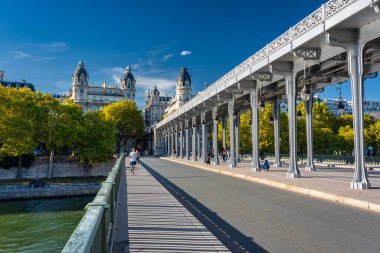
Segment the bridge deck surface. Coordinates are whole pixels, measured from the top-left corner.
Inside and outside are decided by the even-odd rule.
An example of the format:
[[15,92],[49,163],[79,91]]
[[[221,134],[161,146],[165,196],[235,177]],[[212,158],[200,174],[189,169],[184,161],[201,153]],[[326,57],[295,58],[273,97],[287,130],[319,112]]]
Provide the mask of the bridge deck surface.
[[302,178],[288,179],[286,175],[288,169],[287,164],[279,168],[271,167],[268,172],[252,172],[250,168],[250,160],[244,160],[238,164],[236,168],[229,168],[228,163],[221,161],[219,165],[213,165],[205,164],[199,161],[195,161],[169,157],[162,157],[162,159],[187,165],[248,180],[308,195],[365,209],[377,212],[380,212],[380,170],[369,170],[369,179],[372,185],[372,189],[366,190],[354,190],[349,187],[354,174],[354,169],[351,167],[347,167],[336,165],[336,167],[316,166],[317,170],[312,172],[304,171],[304,165],[299,165]]
[[230,252],[227,248],[177,200],[147,171],[140,164],[133,177],[127,165],[127,172],[123,171],[120,193],[120,197],[113,252],[217,252]]

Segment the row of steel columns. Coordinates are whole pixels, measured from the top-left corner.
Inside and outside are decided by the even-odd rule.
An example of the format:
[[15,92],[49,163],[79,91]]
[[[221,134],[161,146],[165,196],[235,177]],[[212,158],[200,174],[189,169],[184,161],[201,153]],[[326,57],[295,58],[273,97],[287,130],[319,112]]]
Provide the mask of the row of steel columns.
[[[343,33],[332,34],[328,33],[327,38],[328,43],[332,46],[338,46],[346,49],[348,56],[348,71],[351,81],[351,86],[353,105],[355,165],[354,177],[351,184],[351,188],[356,189],[370,189],[370,184],[364,162],[364,135],[363,112],[363,78],[364,74],[363,65],[363,57],[365,41],[356,41],[351,39],[350,34]],[[287,173],[287,177],[292,178],[297,178],[301,176],[297,163],[297,115],[296,111],[297,103],[297,94],[296,71],[294,70],[292,62],[275,63],[271,68],[271,73],[284,76],[286,84],[286,92],[288,107],[289,141],[289,148],[290,152],[289,161],[289,167]],[[252,136],[252,158],[251,165],[252,171],[260,171],[259,154],[259,113],[258,106],[257,81],[253,80],[250,91],[251,116],[252,122],[251,126]],[[175,130],[164,129],[165,137],[165,144],[167,148],[167,155],[170,155],[170,147],[180,151],[179,157],[189,159],[189,121],[185,120],[185,129],[182,122],[175,125]],[[198,125],[195,116],[192,120],[192,145],[193,159],[196,160],[200,158],[202,162],[207,162],[207,140],[205,112],[201,113],[201,121]],[[235,105],[236,101],[233,93],[233,98],[228,101],[228,114],[230,126],[230,156],[229,167],[235,167],[239,156],[238,152],[239,144],[239,119],[240,115],[236,111]],[[308,101],[304,101],[305,105],[307,140],[307,162],[305,168],[306,171],[314,171],[315,167],[313,161],[313,132],[312,127],[313,90]],[[273,111],[275,146],[275,157],[274,166],[281,166],[280,155],[280,144],[279,140],[280,136],[279,118],[280,112],[279,108],[280,98],[273,100]],[[213,164],[219,164],[218,157],[218,106],[212,107],[213,138],[213,142],[214,157]],[[222,136],[223,144],[223,148],[226,148],[226,118],[223,116],[223,130]],[[177,145],[178,131],[180,136],[179,146]],[[169,145],[175,139],[174,147]],[[168,133],[175,134],[175,138]],[[335,39],[330,39],[333,35]],[[184,157],[184,148],[186,152]]]

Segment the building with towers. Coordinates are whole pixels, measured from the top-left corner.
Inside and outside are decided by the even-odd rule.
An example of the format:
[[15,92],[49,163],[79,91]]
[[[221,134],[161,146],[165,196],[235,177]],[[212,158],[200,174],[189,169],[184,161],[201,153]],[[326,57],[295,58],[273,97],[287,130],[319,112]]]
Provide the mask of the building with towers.
[[182,67],[178,76],[177,75],[176,88],[176,92],[175,96],[171,99],[165,111],[164,116],[165,117],[166,117],[175,111],[181,106],[193,98],[194,96],[192,93],[192,83],[190,74],[188,72],[186,67]]
[[76,103],[81,105],[84,111],[93,111],[101,109],[108,104],[126,99],[130,100],[135,101],[135,97],[136,89],[135,87],[136,81],[129,66],[126,67],[125,71],[120,80],[121,85],[120,89],[117,85],[108,85],[104,81],[101,86],[96,86],[92,84],[89,84],[89,76],[84,66],[83,61],[79,61],[76,69],[72,77],[72,87],[69,92],[69,97]]
[[167,106],[171,99],[171,97],[164,96],[160,96],[160,92],[158,90],[156,85],[153,90],[148,90],[146,100],[146,104],[144,112],[145,112],[145,126],[149,128],[160,121],[162,116],[164,113]]

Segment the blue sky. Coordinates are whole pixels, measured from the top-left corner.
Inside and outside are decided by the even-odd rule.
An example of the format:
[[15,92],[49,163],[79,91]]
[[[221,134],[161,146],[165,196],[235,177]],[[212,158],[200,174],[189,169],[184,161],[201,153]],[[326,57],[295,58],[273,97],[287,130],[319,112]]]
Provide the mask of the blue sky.
[[[66,93],[71,85],[71,77],[78,61],[83,60],[90,77],[90,82],[99,86],[103,80],[110,84],[117,84],[125,67],[130,65],[137,80],[137,103],[141,109],[145,103],[145,91],[157,85],[162,94],[173,95],[176,77],[181,67],[186,66],[192,77],[194,93],[203,89],[205,81],[210,84],[316,9],[325,1],[318,0],[310,1],[293,0],[283,1],[222,0],[218,1],[197,0],[169,1],[125,0],[93,1],[81,0],[52,1],[42,0],[2,0],[0,20],[0,69],[6,71],[7,79],[14,81],[24,79],[34,84],[38,90],[45,92]],[[376,88],[377,78],[367,83],[365,93],[368,99],[377,99],[378,95]],[[322,97],[337,97],[336,87],[330,87]],[[350,88],[347,82],[342,87],[343,97],[350,99]]]

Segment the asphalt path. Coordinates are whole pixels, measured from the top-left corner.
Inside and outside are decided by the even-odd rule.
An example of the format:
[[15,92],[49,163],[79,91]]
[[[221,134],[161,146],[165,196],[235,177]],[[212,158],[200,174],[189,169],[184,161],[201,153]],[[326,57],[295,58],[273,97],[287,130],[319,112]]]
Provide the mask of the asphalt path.
[[184,204],[198,218],[223,242],[227,245],[236,245],[229,248],[236,252],[238,248],[246,252],[356,252],[380,253],[380,215],[375,213],[294,193],[247,181],[155,158],[144,158],[143,160],[148,170]]

